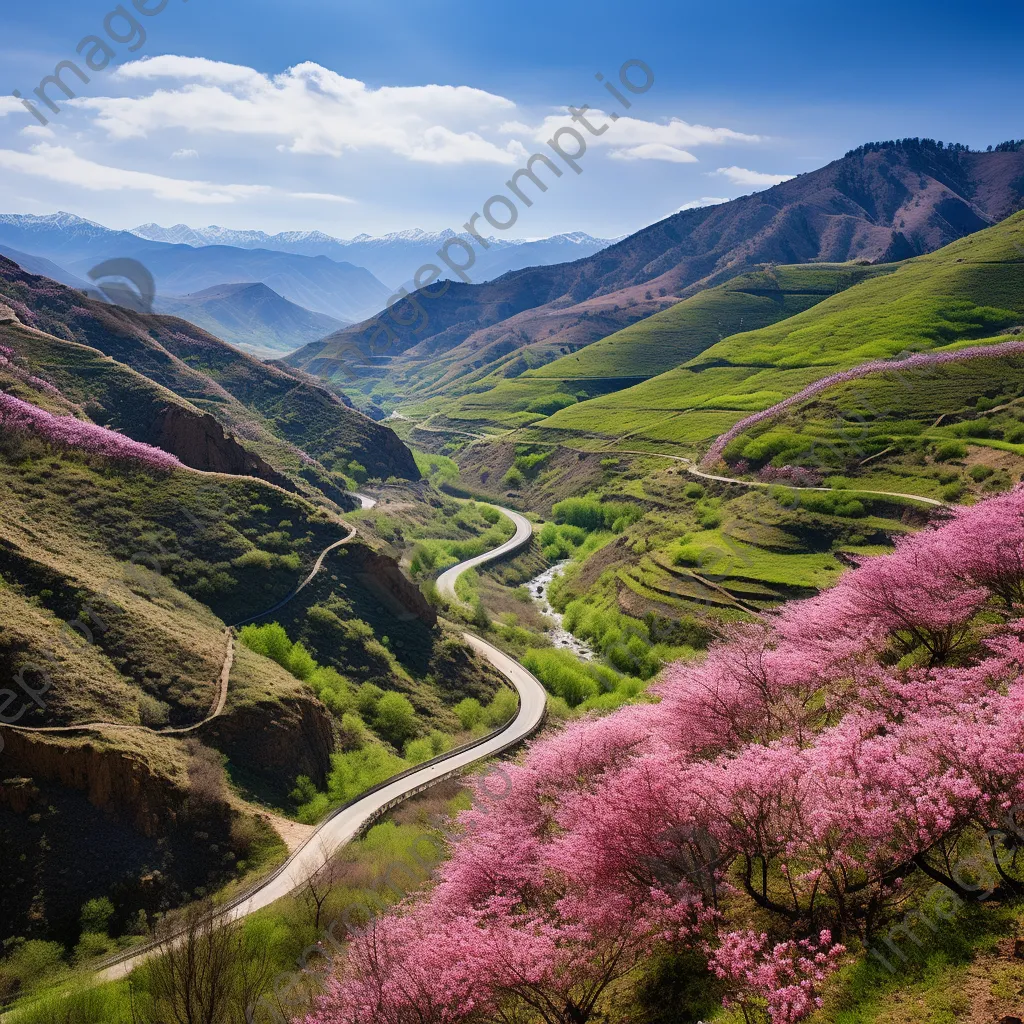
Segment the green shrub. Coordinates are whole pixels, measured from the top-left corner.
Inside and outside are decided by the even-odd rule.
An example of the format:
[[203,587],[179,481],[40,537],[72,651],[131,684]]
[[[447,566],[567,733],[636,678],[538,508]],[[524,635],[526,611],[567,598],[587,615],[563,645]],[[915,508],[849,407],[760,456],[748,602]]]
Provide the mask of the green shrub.
[[701,564],[703,557],[703,549],[694,544],[681,544],[673,556],[673,564],[679,566],[697,566]]
[[384,781],[409,767],[407,762],[378,744],[369,744],[359,749],[331,756],[332,769],[328,778],[328,789],[326,793],[318,793],[310,781],[300,777],[292,797],[301,805],[298,812],[299,819],[306,823],[314,823],[325,814],[331,805],[340,805],[348,802],[375,785]]
[[590,532],[606,528],[619,532],[643,516],[644,510],[639,506],[630,502],[602,502],[596,498],[591,497],[581,498],[577,497],[563,500],[552,507],[552,513],[556,521],[580,528],[585,531]]
[[954,502],[960,499],[964,492],[964,487],[962,483],[957,482],[948,485],[942,489],[941,496],[945,501]]
[[994,470],[990,467],[981,464],[973,466],[969,471],[969,474],[972,480],[979,483],[992,476]]
[[107,934],[88,932],[84,932],[76,945],[72,954],[72,960],[75,965],[81,965],[108,955],[115,946],[114,942]]
[[458,717],[464,730],[471,730],[483,721],[484,710],[479,700],[472,698],[465,698],[452,709]]
[[936,449],[935,454],[936,461],[942,462],[955,460],[964,458],[967,454],[967,449],[966,445],[958,441],[947,441],[939,444]]
[[266,534],[259,538],[257,542],[257,546],[270,551],[281,552],[287,552],[291,550],[293,543],[289,535],[283,531],[275,531]]
[[474,625],[479,629],[483,631],[489,630],[492,624],[490,616],[487,610],[481,601],[478,599],[473,603],[470,621]]
[[292,645],[283,626],[276,622],[261,626],[253,624],[243,627],[240,634],[240,641],[255,652],[272,659],[283,667],[287,668]]
[[550,458],[552,454],[550,450],[542,453],[530,453],[517,456],[514,462],[514,468],[518,470],[525,478],[532,479],[536,476],[540,469]]
[[510,689],[503,687],[497,691],[492,700],[484,710],[484,722],[489,726],[496,728],[504,724],[514,717],[518,710],[518,696]]
[[595,498],[583,498],[575,497],[566,499],[553,505],[552,513],[556,521],[578,527],[586,531],[592,531],[600,529],[604,526],[605,520],[601,502]]
[[114,914],[115,909],[111,901],[105,897],[88,900],[82,907],[80,915],[80,922],[82,931],[88,933],[107,934],[110,920]]
[[390,692],[383,695],[377,703],[373,719],[373,725],[376,731],[397,748],[401,749],[406,740],[411,737],[416,730],[417,719],[413,706],[406,696],[398,693]]
[[232,565],[238,568],[253,568],[265,571],[270,571],[278,560],[272,553],[257,548],[253,548],[233,560]]
[[590,697],[595,697],[601,692],[598,683],[586,674],[575,658],[565,652],[554,650],[539,650],[535,649],[527,652],[522,660],[525,667],[535,675],[551,693],[565,700],[570,708],[574,708]]
[[405,760],[414,766],[430,760],[444,753],[452,747],[451,738],[435,729],[429,736],[411,740],[405,745]]
[[152,728],[158,728],[166,725],[169,721],[170,705],[148,694],[139,694],[138,703],[139,719],[142,725]]
[[722,522],[722,514],[716,507],[709,505],[697,506],[696,513],[697,523],[701,529],[710,531],[718,528]]
[[308,681],[317,669],[317,664],[312,656],[302,643],[295,643],[289,653],[286,667],[295,677],[303,681]]
[[525,479],[521,471],[513,465],[506,473],[503,478],[503,482],[511,489],[518,489],[523,486]]
[[357,710],[364,720],[372,721],[376,714],[378,704],[385,694],[381,688],[372,683],[364,683],[359,687],[356,697],[356,706]]

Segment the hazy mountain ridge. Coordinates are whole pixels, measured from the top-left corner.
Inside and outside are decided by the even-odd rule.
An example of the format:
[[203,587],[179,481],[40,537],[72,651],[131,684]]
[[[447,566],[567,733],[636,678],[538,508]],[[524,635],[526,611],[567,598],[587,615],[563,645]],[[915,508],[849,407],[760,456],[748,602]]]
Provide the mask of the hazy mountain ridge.
[[392,292],[369,271],[360,266],[316,256],[222,245],[199,247],[146,240],[130,232],[112,230],[65,212],[43,217],[11,214],[0,215],[0,245],[52,261],[64,271],[83,279],[95,265],[110,258],[129,258],[141,262],[155,277],[157,293],[183,295],[219,285],[261,282],[295,304],[343,321],[352,321],[381,307]]
[[217,285],[185,296],[158,296],[155,306],[157,312],[176,315],[255,355],[269,358],[293,351],[297,346],[344,327],[345,323],[327,315],[311,311],[287,300],[261,282]]
[[[431,233],[417,228],[375,236],[361,234],[351,239],[336,238],[320,231],[290,231],[272,234],[260,231],[234,230],[213,225],[200,229],[181,224],[166,228],[150,223],[132,229],[132,233],[147,240],[194,246],[228,245],[244,248],[261,248],[307,256],[322,256],[363,266],[381,280],[396,288],[411,280],[417,268],[426,262],[436,261],[436,249],[458,234],[450,229]],[[472,275],[477,282],[487,281],[513,270],[564,262],[589,256],[612,244],[613,240],[596,238],[584,232],[570,232],[537,240],[488,238],[490,249],[479,254]]]

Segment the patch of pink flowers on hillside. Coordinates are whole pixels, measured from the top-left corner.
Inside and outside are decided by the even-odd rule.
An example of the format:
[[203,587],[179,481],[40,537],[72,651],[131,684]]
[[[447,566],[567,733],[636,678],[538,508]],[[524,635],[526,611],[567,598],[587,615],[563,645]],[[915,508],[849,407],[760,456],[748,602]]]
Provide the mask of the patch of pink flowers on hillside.
[[1015,356],[1024,356],[1024,342],[1013,341],[989,346],[982,346],[937,353],[918,353],[900,361],[875,360],[848,370],[829,375],[815,382],[794,395],[764,410],[746,417],[716,439],[699,464],[705,467],[713,466],[721,459],[729,443],[752,426],[776,416],[780,413],[834,386],[875,373],[919,369],[926,366],[934,366],[968,361],[977,358],[995,358]]
[[149,469],[164,471],[184,468],[182,463],[174,456],[156,447],[135,441],[116,432],[94,424],[86,423],[69,416],[57,416],[8,394],[0,391],[0,431],[18,431],[34,434],[54,446],[78,450],[107,459],[136,462]]

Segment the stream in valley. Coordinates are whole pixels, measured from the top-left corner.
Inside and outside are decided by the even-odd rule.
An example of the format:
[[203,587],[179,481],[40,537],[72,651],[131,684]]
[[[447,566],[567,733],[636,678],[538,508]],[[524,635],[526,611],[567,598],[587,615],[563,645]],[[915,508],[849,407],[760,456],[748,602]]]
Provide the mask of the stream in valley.
[[553,579],[568,562],[562,561],[550,567],[526,584],[531,597],[541,612],[555,623],[554,627],[546,632],[555,648],[567,650],[583,660],[592,660],[596,655],[590,644],[576,637],[563,627],[563,615],[553,609],[548,599],[549,588]]

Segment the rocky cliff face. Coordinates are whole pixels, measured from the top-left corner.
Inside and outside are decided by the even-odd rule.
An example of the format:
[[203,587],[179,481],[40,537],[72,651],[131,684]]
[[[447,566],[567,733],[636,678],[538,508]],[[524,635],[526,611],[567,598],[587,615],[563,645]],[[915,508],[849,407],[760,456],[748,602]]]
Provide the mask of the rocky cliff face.
[[293,698],[275,701],[270,699],[236,708],[204,726],[200,733],[204,741],[226,755],[233,765],[259,781],[265,793],[283,801],[293,787],[296,776],[305,775],[324,788],[330,767],[330,758],[337,745],[330,712],[311,696],[297,695]]
[[295,486],[258,455],[242,446],[235,438],[225,432],[221,424],[210,414],[197,415],[183,406],[167,405],[160,412],[156,429],[158,446],[175,455],[186,465],[195,469],[237,475],[250,475],[278,485],[294,492]]
[[393,559],[381,554],[362,544],[352,544],[347,547],[348,555],[352,560],[349,566],[361,584],[377,598],[400,621],[418,619],[429,627],[434,627],[437,622],[437,611],[427,602],[418,588],[406,577]]
[[93,806],[130,822],[144,836],[157,836],[174,820],[187,795],[186,784],[157,771],[141,752],[104,746],[100,740],[37,735],[4,729],[3,769],[8,778],[4,788],[11,794],[8,803],[18,802],[16,789],[24,796],[29,790],[12,785],[11,777],[53,782],[83,792]]

